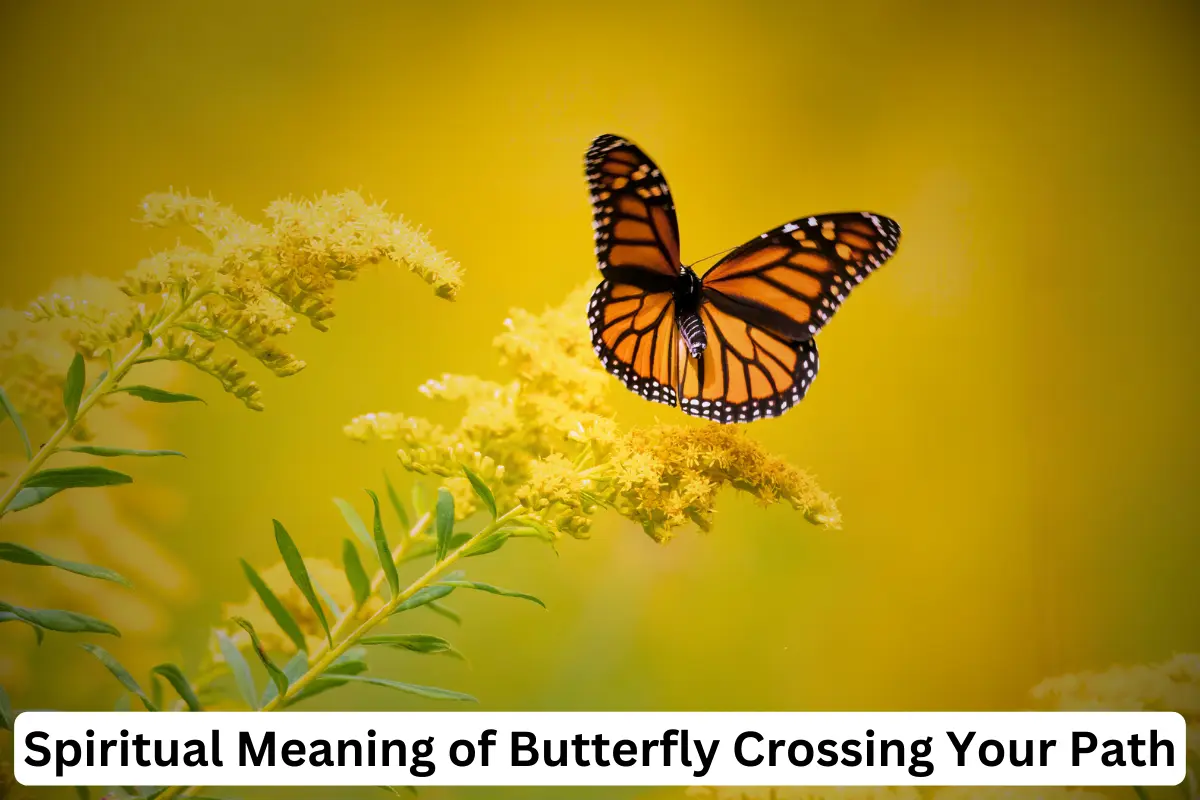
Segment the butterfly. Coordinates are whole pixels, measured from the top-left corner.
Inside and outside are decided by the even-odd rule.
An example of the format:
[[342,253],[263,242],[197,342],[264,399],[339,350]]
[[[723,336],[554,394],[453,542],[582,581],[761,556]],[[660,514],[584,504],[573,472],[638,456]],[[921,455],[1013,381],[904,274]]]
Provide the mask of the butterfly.
[[596,137],[586,155],[585,168],[593,209],[596,255],[603,278],[591,297],[587,313],[595,350],[604,368],[645,399],[678,407],[691,415],[729,424],[777,416],[803,399],[818,370],[818,356],[814,336],[826,324],[851,290],[896,252],[900,226],[890,218],[869,212],[844,212],[800,218],[766,232],[729,252],[701,277],[681,260],[678,222],[669,186],[659,167],[636,145],[624,137],[608,134]]

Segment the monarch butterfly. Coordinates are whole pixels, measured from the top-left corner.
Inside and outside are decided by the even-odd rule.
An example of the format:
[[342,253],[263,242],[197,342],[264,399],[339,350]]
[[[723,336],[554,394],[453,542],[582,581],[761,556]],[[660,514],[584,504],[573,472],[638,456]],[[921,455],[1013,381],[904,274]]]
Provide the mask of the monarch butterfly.
[[588,314],[594,348],[605,368],[643,398],[681,408],[688,414],[729,424],[780,415],[802,399],[816,375],[819,360],[813,336],[826,324],[854,286],[887,260],[897,247],[901,228],[893,219],[869,212],[847,212],[812,216],[791,221],[733,249],[701,277],[680,261],[679,230],[671,192],[661,170],[639,147],[626,138],[606,133],[596,138],[585,156],[598,264],[603,278],[590,299]]

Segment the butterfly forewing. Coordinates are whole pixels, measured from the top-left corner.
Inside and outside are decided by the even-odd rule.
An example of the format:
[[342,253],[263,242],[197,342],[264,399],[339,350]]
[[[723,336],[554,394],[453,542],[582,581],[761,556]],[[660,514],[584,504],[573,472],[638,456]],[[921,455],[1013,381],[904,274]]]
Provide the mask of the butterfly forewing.
[[804,217],[782,225],[739,247],[702,276],[705,301],[796,341],[810,338],[826,324],[854,286],[882,264],[895,252],[900,234],[899,224],[885,216],[864,212],[848,212]]
[[595,138],[586,156],[586,170],[593,209],[597,262],[602,272],[612,268],[630,268],[676,278],[679,273],[679,234],[674,205],[666,180],[655,163],[634,144],[619,136],[607,134]]

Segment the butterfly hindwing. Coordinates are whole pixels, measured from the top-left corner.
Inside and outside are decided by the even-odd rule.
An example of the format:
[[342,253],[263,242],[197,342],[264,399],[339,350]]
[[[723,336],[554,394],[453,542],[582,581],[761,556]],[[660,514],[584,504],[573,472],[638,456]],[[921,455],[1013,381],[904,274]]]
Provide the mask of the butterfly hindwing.
[[900,233],[899,224],[887,217],[865,212],[847,212],[806,217],[784,224],[737,248],[702,276],[705,298],[727,311],[797,341],[810,338],[825,325],[853,288],[895,253]]
[[615,268],[635,269],[670,277],[679,275],[679,233],[674,204],[665,178],[655,163],[639,148],[627,139],[611,134],[596,137],[587,153],[585,166],[593,209],[593,223],[598,264],[602,272]]
[[688,414],[724,423],[745,422],[779,415],[803,399],[818,370],[817,347],[812,339],[793,341],[752,323],[708,301],[703,301],[699,313],[708,333],[708,345],[699,358],[688,358],[682,366],[680,407]]
[[679,365],[679,338],[673,295],[668,291],[657,291],[630,283],[605,278],[593,293],[588,309],[593,346],[606,370],[621,380],[627,388],[650,400],[674,406],[677,400],[676,388]]

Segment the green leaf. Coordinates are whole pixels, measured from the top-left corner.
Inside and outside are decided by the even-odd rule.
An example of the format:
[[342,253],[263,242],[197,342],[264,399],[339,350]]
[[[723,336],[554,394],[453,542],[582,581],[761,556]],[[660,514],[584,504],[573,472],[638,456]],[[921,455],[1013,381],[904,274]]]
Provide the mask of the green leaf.
[[17,512],[38,505],[61,491],[62,489],[43,487],[23,488],[16,494],[4,512]]
[[[435,700],[448,700],[474,702],[479,702],[476,698],[469,695],[440,688],[409,684],[373,676],[359,675],[346,675],[337,677],[340,682],[350,681],[364,683],[386,687],[395,690]],[[318,677],[318,682],[325,679]]]
[[385,634],[365,637],[359,643],[365,646],[382,646],[424,654],[445,654],[460,658],[461,654],[451,646],[449,642],[440,637],[426,634]]
[[69,425],[74,423],[82,398],[83,389],[86,378],[86,368],[84,360],[81,354],[76,352],[68,369],[63,389],[63,402]]
[[114,704],[113,709],[114,711],[123,712],[128,712],[133,710],[130,694],[123,691],[120,694]]
[[145,401],[158,403],[205,402],[202,398],[192,395],[177,393],[143,385],[120,386],[109,393],[127,393]]
[[464,557],[479,556],[494,552],[499,549],[507,542],[511,535],[511,532],[506,530],[498,530],[488,534],[473,544],[464,551]]
[[367,664],[365,660],[365,649],[357,647],[349,650],[333,662],[322,674],[322,680],[317,680],[300,690],[288,703],[289,707],[295,704],[343,685],[346,681],[340,676],[357,675],[367,671]]
[[0,542],[0,560],[25,565],[54,567],[72,573],[97,579],[109,581],[131,588],[131,583],[125,578],[114,571],[103,567],[57,558],[25,546],[9,542]]
[[88,787],[74,787],[76,795],[79,800],[90,800],[90,791]]
[[408,514],[395,489],[386,471],[383,474],[386,489],[391,503],[396,514],[403,527],[406,531],[411,530],[411,525]]
[[474,491],[490,514],[494,520],[498,517],[498,512],[495,499],[493,493],[487,485],[478,475],[465,465],[461,466]]
[[461,625],[462,621],[461,616],[446,606],[436,601],[426,603],[429,610],[447,619],[456,625]]
[[414,482],[411,491],[411,498],[414,509],[418,517],[422,516],[429,511],[427,492],[423,484],[419,482]]
[[2,685],[0,687],[0,727],[11,731],[14,727],[15,717],[12,708],[10,700]]
[[278,548],[293,580],[313,609],[320,623],[326,634],[328,642],[332,645],[332,638],[329,626],[322,606],[316,595],[302,557],[284,526],[278,520],[273,520],[276,540]]
[[436,562],[441,562],[449,552],[450,540],[453,533],[454,515],[454,502],[453,495],[444,487],[440,487],[438,493],[435,518],[437,546]]
[[400,787],[384,786],[378,786],[378,788],[396,796],[403,796],[399,790],[402,789],[414,796],[419,796],[419,792],[415,787],[407,786]]
[[185,703],[190,711],[197,712],[204,710],[192,686],[180,668],[171,663],[163,663],[152,668],[151,674],[163,677],[174,689],[179,696]]
[[[289,679],[289,685],[304,675],[308,668],[307,652],[299,651],[288,660],[282,669],[283,673]],[[269,682],[264,688],[260,702],[260,707],[264,706],[275,699],[278,695],[278,688],[274,682]]]
[[131,483],[133,479],[128,475],[101,467],[85,466],[83,467],[54,468],[38,471],[23,484],[27,488],[43,488],[60,489],[111,486]]
[[12,420],[23,444],[27,459],[32,459],[33,455],[33,450],[27,433],[19,414],[2,387],[0,387],[0,408],[6,416]]
[[102,457],[114,457],[123,456],[146,457],[175,456],[185,457],[182,452],[170,450],[145,450],[86,445],[59,448],[64,452],[73,452]]
[[233,621],[241,627],[249,634],[254,651],[265,668],[280,695],[286,692],[290,684],[289,679],[268,655],[252,625],[248,620],[234,616]]
[[355,608],[361,608],[369,598],[371,592],[369,579],[365,571],[356,548],[349,539],[343,539],[343,561],[345,573],[354,595],[355,603]]
[[316,593],[330,611],[333,617],[335,623],[342,617],[342,610],[333,597],[315,577],[312,580]]
[[9,622],[22,622],[28,625],[35,634],[36,642],[39,647],[42,644],[44,639],[44,629],[32,623],[25,620],[13,613],[6,611],[0,611],[0,623]]
[[219,648],[226,663],[232,673],[240,695],[250,708],[255,709],[259,707],[256,703],[256,691],[253,677],[249,665],[237,646],[225,632],[217,630],[216,634],[218,639]]
[[137,696],[148,711],[158,711],[157,707],[130,674],[114,657],[101,647],[89,644],[79,645],[99,660],[109,671],[128,691]]
[[302,632],[295,620],[275,594],[250,564],[243,559],[240,559],[241,566],[248,581],[280,628],[296,646],[298,650],[306,650],[307,646]]
[[438,587],[469,588],[501,596],[523,599],[534,603],[546,609],[543,601],[531,595],[504,589],[488,584],[462,580],[449,580],[436,583],[431,588]]
[[188,322],[178,322],[175,326],[194,333],[209,341],[217,341],[224,338],[224,334],[220,331],[196,323]]
[[120,633],[115,627],[106,622],[80,613],[62,610],[33,609],[12,605],[0,599],[0,612],[7,612],[15,618],[41,629],[69,633],[80,633],[85,632],[109,634],[119,637]]
[[391,554],[391,550],[384,531],[382,525],[379,501],[374,491],[366,490],[371,499],[374,509],[374,542],[378,557],[393,597],[399,592],[399,580],[397,570]]
[[407,599],[396,606],[391,614],[396,614],[422,606],[441,599],[452,593],[455,587],[438,584],[420,589]]
[[374,549],[374,542],[368,528],[358,513],[350,503],[340,498],[334,497],[333,502],[338,508],[347,524],[362,543],[369,549]]

